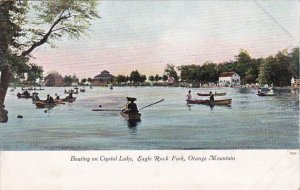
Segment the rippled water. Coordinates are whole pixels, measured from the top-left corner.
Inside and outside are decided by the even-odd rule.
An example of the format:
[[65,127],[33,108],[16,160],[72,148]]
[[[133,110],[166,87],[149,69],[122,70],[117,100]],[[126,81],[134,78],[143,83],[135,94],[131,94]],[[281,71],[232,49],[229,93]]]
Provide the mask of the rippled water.
[[[233,98],[232,107],[216,106],[212,108],[204,105],[187,105],[185,99],[188,89],[175,87],[116,87],[112,90],[105,87],[96,87],[92,89],[86,88],[86,92],[78,94],[75,102],[57,106],[45,113],[45,109],[36,109],[31,100],[17,99],[16,94],[20,88],[14,92],[7,92],[6,107],[9,112],[9,122],[5,124],[0,124],[0,150],[74,150],[157,149],[283,149],[294,149],[299,147],[299,96],[287,91],[275,91],[276,97],[260,97],[256,95],[256,91],[251,89],[228,88],[214,89],[191,89],[193,98],[198,98],[195,92],[207,92],[212,91],[227,92],[226,98]],[[164,101],[141,111],[142,117],[141,123],[129,123],[116,112],[91,112],[100,105],[105,108],[121,109],[126,101],[125,96],[133,96],[137,98],[138,107],[142,107],[164,98]],[[41,99],[48,94],[62,94],[64,88],[47,88],[43,91],[39,91]],[[22,115],[24,119],[18,119],[16,115]],[[218,99],[222,97],[214,97]]]

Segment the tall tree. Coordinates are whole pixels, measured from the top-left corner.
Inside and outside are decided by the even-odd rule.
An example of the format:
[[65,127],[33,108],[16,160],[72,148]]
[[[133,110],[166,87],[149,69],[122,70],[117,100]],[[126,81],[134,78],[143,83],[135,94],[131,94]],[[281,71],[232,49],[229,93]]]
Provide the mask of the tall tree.
[[39,67],[37,64],[30,63],[32,64],[29,64],[29,70],[27,72],[27,77],[28,75],[27,80],[28,82],[35,83],[38,79],[42,79],[43,75],[43,69],[40,65]]
[[292,77],[297,78],[299,78],[299,47],[297,47],[293,49],[288,55],[290,60],[290,64],[289,69],[292,76]]
[[155,79],[156,78],[152,75],[151,74],[148,78],[149,81],[153,82]]
[[[95,18],[99,18],[96,8],[97,2],[96,0],[47,0],[30,2],[29,4],[27,0],[0,0],[0,69],[1,73],[0,90],[0,122],[7,122],[8,120],[7,112],[4,105],[5,98],[10,79],[12,75],[18,68],[28,63],[29,58],[32,56],[32,52],[38,47],[46,43],[51,44],[65,34],[71,38],[78,38],[87,30],[90,25],[90,21]],[[36,14],[31,14],[30,15],[30,20],[28,13],[31,9]],[[37,18],[31,18],[35,15]]]
[[124,75],[119,75],[115,78],[116,82],[120,83],[129,81],[128,80],[128,77]]
[[162,79],[162,77],[157,74],[156,74],[154,78],[156,82],[157,81],[158,81]]
[[272,83],[276,86],[283,86],[288,85],[290,84],[290,80],[293,74],[290,69],[291,62],[290,61],[287,50],[282,50],[284,51],[280,51],[274,56],[270,56],[266,58],[260,68],[259,78],[259,82],[262,84],[272,84]]
[[178,81],[179,78],[175,69],[175,66],[171,64],[167,64],[167,65],[164,71],[164,74],[168,76],[173,77],[175,81]]

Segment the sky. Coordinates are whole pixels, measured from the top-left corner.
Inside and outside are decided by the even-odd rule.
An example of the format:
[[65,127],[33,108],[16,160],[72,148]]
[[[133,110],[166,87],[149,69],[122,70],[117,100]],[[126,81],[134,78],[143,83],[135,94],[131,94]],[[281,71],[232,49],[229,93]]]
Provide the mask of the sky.
[[42,66],[46,74],[52,71],[58,71],[61,75],[75,74],[81,78],[93,77],[103,70],[108,70],[114,75],[122,74],[129,75],[131,71],[137,69],[140,73],[148,75],[155,74],[163,74],[164,69],[167,64],[172,64],[176,66],[187,64],[202,64],[207,61],[218,63],[225,61],[234,60],[234,56],[238,54],[241,48],[247,50],[251,57],[266,57],[286,48],[291,49],[299,45],[299,1],[283,1],[207,1],[114,1],[99,1],[98,9],[101,19],[94,20],[87,34],[78,40],[72,40],[65,38],[56,42],[56,48],[51,48],[47,45],[43,45],[33,52],[34,62]]

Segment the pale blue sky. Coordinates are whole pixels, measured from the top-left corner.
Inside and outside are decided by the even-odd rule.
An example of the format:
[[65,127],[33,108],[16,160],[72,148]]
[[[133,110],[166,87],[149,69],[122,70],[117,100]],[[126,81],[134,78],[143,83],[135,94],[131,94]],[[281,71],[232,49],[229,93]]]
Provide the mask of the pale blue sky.
[[34,52],[35,62],[44,66],[46,73],[54,69],[64,75],[76,73],[80,77],[92,77],[105,69],[115,75],[120,74],[129,74],[134,68],[145,74],[162,74],[166,64],[171,63],[175,65],[190,64],[202,64],[206,61],[220,62],[232,59],[236,56],[241,48],[249,51],[251,56],[256,57],[267,56],[285,48],[292,48],[298,45],[299,40],[299,1],[288,1],[154,1],[101,1],[97,7],[102,18],[94,21],[88,33],[90,37],[85,37],[78,40],[69,40],[65,39],[57,43],[57,48],[53,49],[43,46]]

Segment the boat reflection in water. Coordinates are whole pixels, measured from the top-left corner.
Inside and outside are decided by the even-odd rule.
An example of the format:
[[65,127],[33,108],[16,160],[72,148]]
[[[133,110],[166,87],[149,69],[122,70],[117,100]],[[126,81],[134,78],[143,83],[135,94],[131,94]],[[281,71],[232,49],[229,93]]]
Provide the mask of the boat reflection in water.
[[134,129],[138,126],[141,121],[142,120],[135,120],[131,121],[127,121],[128,128],[130,129]]

